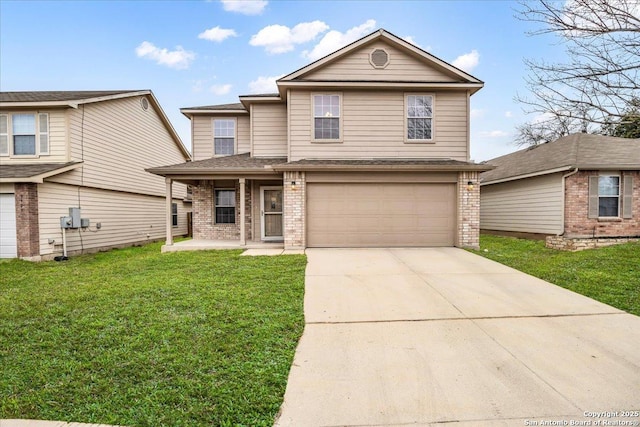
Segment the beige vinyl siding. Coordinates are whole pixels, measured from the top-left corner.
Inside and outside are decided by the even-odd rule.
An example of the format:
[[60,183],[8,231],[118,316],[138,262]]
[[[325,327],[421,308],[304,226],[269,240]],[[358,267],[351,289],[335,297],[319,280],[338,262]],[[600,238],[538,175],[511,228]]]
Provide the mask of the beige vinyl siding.
[[[77,110],[69,110],[70,115],[69,119],[72,160],[83,161],[83,165],[79,169],[50,179],[55,182],[137,193],[164,196],[165,192],[165,183],[163,178],[146,172],[145,168],[181,163],[186,160],[151,103],[146,111],[141,106],[141,97],[132,97],[96,103],[80,105]],[[181,184],[174,184],[174,195],[181,198],[186,196],[186,187]]]
[[219,116],[197,115],[192,117],[192,140],[193,160],[196,161],[210,158],[214,156],[213,122],[215,118],[224,119],[236,119],[236,138],[237,136],[236,146],[237,154],[250,152],[250,121],[248,115],[238,116]]
[[302,159],[335,158],[347,159],[356,158],[447,158],[463,161],[468,161],[467,106],[468,98],[466,92],[426,92],[434,95],[434,139],[428,143],[405,143],[405,91],[343,91],[341,122],[343,142],[337,143],[312,143],[312,91],[291,91],[290,114],[291,161]]
[[258,157],[285,157],[287,154],[287,113],[285,104],[280,103],[278,104],[255,104],[252,108],[253,138],[253,156]]
[[[68,251],[93,250],[165,238],[165,197],[142,195],[90,188],[79,188],[75,186],[46,182],[38,185],[38,199],[41,256],[57,255],[62,252],[62,232],[60,228],[60,217],[68,215],[68,208],[81,206],[82,218],[88,218],[91,223],[89,230],[75,229],[67,231]],[[178,199],[173,199],[178,206],[178,227],[173,228],[174,236],[185,235],[187,231],[187,213],[190,209],[190,205]],[[96,223],[101,223],[101,230],[96,229]],[[49,239],[55,240],[55,244],[49,244]]]
[[[38,113],[44,113],[48,114],[49,128],[49,154],[41,155],[37,157],[26,157],[12,158],[4,156],[0,156],[0,164],[25,163],[48,163],[67,162],[69,157],[67,147],[67,122],[66,115],[69,110],[61,109],[54,109],[52,110],[37,110],[20,112],[18,113],[36,114],[36,121]],[[3,111],[0,114],[6,114],[10,115],[19,112],[11,111]],[[37,139],[35,145],[39,146]],[[10,146],[12,141],[8,140]]]
[[[326,65],[320,69],[304,76],[305,79],[314,80],[380,80],[403,81],[420,81],[451,82],[456,80],[451,74],[428,65],[414,56],[384,42],[378,41],[355,51],[331,64]],[[384,69],[374,68],[369,61],[369,56],[372,51],[379,48],[383,49],[389,54],[389,63]]]
[[203,116],[197,115],[192,117],[192,155],[194,161],[206,159],[213,157],[213,118],[210,116]]
[[560,234],[563,230],[563,190],[561,173],[489,185],[482,185],[480,189],[481,198],[480,209],[480,225],[482,229],[491,230],[524,232],[550,234]]
[[237,136],[238,140],[236,145],[237,147],[237,154],[247,153],[251,151],[250,134],[250,119],[248,115],[247,115],[237,117]]
[[15,189],[14,188],[14,184],[12,183],[0,183],[0,194],[13,193],[14,193]]

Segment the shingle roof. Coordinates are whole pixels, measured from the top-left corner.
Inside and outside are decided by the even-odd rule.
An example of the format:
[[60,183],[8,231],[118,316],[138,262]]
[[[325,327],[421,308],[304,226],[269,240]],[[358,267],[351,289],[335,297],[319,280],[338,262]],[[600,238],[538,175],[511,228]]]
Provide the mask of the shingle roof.
[[45,174],[48,174],[57,170],[65,168],[74,165],[79,164],[79,162],[69,162],[67,163],[47,163],[25,164],[7,164],[0,166],[0,179],[18,179],[29,178]]
[[127,93],[139,92],[139,90],[115,90],[113,91],[35,91],[13,92],[0,92],[0,102],[50,102],[71,101],[75,101],[99,97],[117,95]]
[[640,169],[640,139],[629,139],[587,134],[574,134],[559,139],[555,141],[519,151],[489,160],[486,163],[496,166],[495,169],[481,174],[481,179],[483,183],[536,173],[541,173],[562,168],[601,169]]
[[286,163],[287,158],[261,158],[251,157],[249,153],[218,157],[172,165],[147,169],[147,171],[155,174],[162,175],[176,173],[197,173],[218,171],[216,172],[236,171],[265,170],[265,167],[271,166],[277,164]]
[[392,170],[396,169],[405,170],[448,170],[452,171],[467,170],[486,171],[493,167],[485,164],[479,164],[449,159],[355,159],[351,160],[333,159],[304,159],[274,166],[275,170],[297,170],[326,169],[363,170],[367,169],[376,170]]
[[229,104],[222,104],[216,105],[202,106],[186,107],[180,109],[182,110],[247,110],[242,103],[231,103]]

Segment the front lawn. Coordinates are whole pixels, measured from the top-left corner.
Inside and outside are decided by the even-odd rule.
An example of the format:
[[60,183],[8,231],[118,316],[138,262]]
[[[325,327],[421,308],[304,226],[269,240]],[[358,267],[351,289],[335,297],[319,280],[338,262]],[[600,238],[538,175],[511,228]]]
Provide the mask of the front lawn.
[[538,241],[488,235],[482,235],[480,241],[481,250],[473,252],[547,281],[636,315],[640,315],[640,244],[633,243],[575,252],[560,251],[546,248],[543,241]]
[[160,254],[160,243],[145,246],[75,257],[65,262],[30,263],[16,260],[0,262],[0,418],[23,418],[143,426],[271,426],[282,400],[295,348],[303,329],[304,256],[240,257],[241,251],[215,251]]

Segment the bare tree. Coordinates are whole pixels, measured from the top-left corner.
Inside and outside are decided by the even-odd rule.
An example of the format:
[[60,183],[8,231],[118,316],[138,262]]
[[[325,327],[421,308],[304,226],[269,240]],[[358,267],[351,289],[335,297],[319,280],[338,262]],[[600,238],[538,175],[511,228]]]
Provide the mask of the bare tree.
[[531,93],[530,97],[518,95],[515,99],[524,104],[527,112],[542,115],[549,120],[539,120],[521,126],[517,143],[527,145],[540,143],[534,137],[540,134],[561,134],[566,131],[598,132],[603,125],[622,118],[640,95],[640,0],[539,0],[534,1],[522,1],[518,19],[541,24],[541,28],[528,33],[532,35],[555,34],[564,46],[567,60],[562,63],[552,63],[542,60],[526,59],[525,63],[531,71],[525,81]]

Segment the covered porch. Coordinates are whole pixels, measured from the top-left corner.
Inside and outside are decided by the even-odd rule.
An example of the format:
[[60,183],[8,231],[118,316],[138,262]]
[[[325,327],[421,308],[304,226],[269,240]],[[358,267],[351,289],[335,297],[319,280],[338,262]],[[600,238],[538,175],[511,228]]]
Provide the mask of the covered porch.
[[[218,157],[175,165],[149,169],[149,172],[166,177],[166,242],[162,250],[168,252],[184,250],[259,248],[284,249],[283,204],[283,174],[274,170],[271,165],[287,162],[284,158],[253,158],[246,154]],[[172,185],[175,181],[190,185],[192,189],[193,239],[177,243],[173,242],[171,230],[173,226],[172,197]]]

